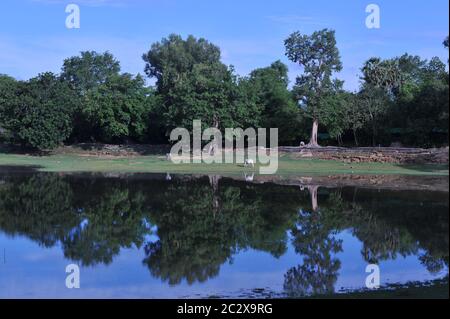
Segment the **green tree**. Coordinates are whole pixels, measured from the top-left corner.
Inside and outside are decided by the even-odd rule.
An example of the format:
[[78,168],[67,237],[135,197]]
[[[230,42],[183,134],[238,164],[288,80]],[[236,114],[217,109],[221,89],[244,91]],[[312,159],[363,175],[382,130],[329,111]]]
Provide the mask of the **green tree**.
[[333,72],[339,72],[342,68],[339,52],[336,45],[335,34],[333,30],[324,29],[324,30],[314,32],[312,35],[304,35],[299,32],[294,32],[285,41],[286,55],[291,61],[299,64],[303,69],[303,74],[296,79],[294,91],[301,107],[305,107],[313,121],[311,137],[309,146],[318,146],[318,130],[324,96],[342,87],[342,82],[332,78]]
[[365,85],[358,94],[356,100],[358,111],[365,114],[364,122],[368,124],[370,128],[370,132],[372,139],[372,146],[376,146],[378,139],[377,139],[380,131],[382,127],[385,127],[386,122],[384,121],[388,112],[390,105],[391,101],[383,88],[373,86],[369,85]]
[[7,139],[7,136],[12,132],[6,132],[4,127],[6,120],[6,112],[10,105],[14,104],[17,97],[15,93],[17,89],[18,83],[15,79],[6,75],[0,74],[0,139]]
[[267,128],[279,128],[279,142],[282,144],[293,144],[298,137],[300,128],[300,112],[291,93],[288,89],[288,67],[280,61],[276,61],[268,67],[257,69],[251,72],[249,78],[239,83],[248,91],[250,96],[253,96],[255,102],[261,109],[261,117],[260,126]]
[[79,56],[75,56],[65,59],[62,67],[61,78],[65,81],[71,84],[72,87],[81,95],[85,95],[90,90],[99,86],[100,85],[105,83],[110,77],[118,75],[120,71],[120,63],[115,59],[113,55],[108,52],[101,54],[94,51],[82,51]]
[[145,82],[141,76],[134,77],[129,74],[111,76],[104,84],[90,90],[87,95],[85,104],[83,108],[83,114],[92,127],[95,131],[95,135],[102,141],[107,142],[113,142],[122,141],[130,138],[134,140],[142,140],[147,129],[148,119],[150,110],[149,95],[151,91],[144,86]]
[[422,60],[418,57],[405,55],[399,58],[404,83],[401,88],[396,100],[395,108],[391,113],[391,127],[398,128],[403,132],[402,140],[405,144],[429,147],[437,146],[443,143],[448,143],[448,113],[449,103],[448,74],[444,63],[437,57],[432,58],[430,61]]
[[165,123],[168,130],[181,126],[187,128],[191,127],[194,119],[201,120],[206,126],[222,129],[226,127],[234,127],[256,122],[258,110],[254,104],[249,103],[242,91],[237,86],[238,79],[234,74],[233,68],[227,68],[220,60],[220,49],[216,46],[204,39],[200,39],[190,36],[185,40],[178,35],[171,34],[168,38],[164,38],[159,42],[153,44],[150,50],[142,56],[146,64],[145,71],[148,76],[156,79],[157,93],[160,95]]
[[[406,55],[386,60],[374,58],[367,61],[362,69],[363,75],[362,95],[360,101],[365,105],[369,116],[368,122],[372,127],[373,144],[377,138],[378,133],[384,133],[385,140],[392,139],[392,134],[397,134],[403,144],[418,146],[436,146],[444,143],[448,136],[448,74],[445,68],[445,64],[435,57],[429,61],[423,60],[418,56]],[[372,107],[368,108],[369,95],[372,96]],[[378,120],[375,120],[377,112],[380,116]],[[387,95],[383,98],[382,90]],[[373,100],[376,96],[380,97]]]
[[366,125],[367,121],[367,117],[364,109],[362,104],[357,101],[358,95],[351,93],[353,94],[349,94],[345,104],[345,110],[344,114],[346,123],[347,123],[348,127],[352,132],[355,146],[359,146],[358,132]]
[[72,130],[72,113],[76,108],[78,100],[76,96],[67,84],[61,81],[53,73],[44,73],[26,82],[19,82],[15,91],[14,90],[15,99],[8,103],[3,111],[3,124],[4,128],[12,133],[12,142],[21,144],[23,146],[35,148],[40,150],[53,148],[59,145],[68,138]]
[[79,107],[74,114],[74,131],[70,140],[79,142],[90,141],[113,143],[131,140],[138,141],[143,141],[148,127],[152,96],[150,90],[146,88],[144,79],[139,75],[135,77],[126,73],[120,74],[120,64],[113,55],[107,52],[100,54],[94,51],[86,51],[77,56],[66,59],[62,68],[61,79],[69,84],[78,95],[80,99]]
[[355,145],[358,145],[357,132],[363,125],[364,121],[364,115],[359,104],[355,103],[355,95],[351,93],[343,91],[339,91],[325,96],[323,100],[322,121],[326,127],[330,137],[336,139],[339,145],[343,145],[343,135],[348,130],[352,130],[354,137]]
[[371,58],[365,62],[362,68],[362,74],[363,86],[366,85],[371,87],[380,88],[384,89],[387,94],[393,97],[398,93],[403,83],[404,79],[402,76],[403,75],[400,68],[400,64],[398,59],[392,59],[382,60],[379,58]]

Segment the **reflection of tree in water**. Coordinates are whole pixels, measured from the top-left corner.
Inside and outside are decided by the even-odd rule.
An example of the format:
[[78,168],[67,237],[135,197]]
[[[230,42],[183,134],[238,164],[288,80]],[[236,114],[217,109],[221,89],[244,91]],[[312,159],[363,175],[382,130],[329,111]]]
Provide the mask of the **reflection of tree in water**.
[[317,186],[311,194],[311,204],[312,210],[300,210],[296,226],[291,230],[292,238],[292,243],[297,253],[302,256],[302,263],[296,267],[289,269],[285,276],[284,289],[288,296],[293,297],[298,297],[317,294],[325,294],[334,292],[334,286],[337,280],[341,263],[339,259],[334,255],[342,251],[342,240],[336,239],[337,230],[338,226],[336,222],[339,220],[337,213],[342,212],[339,208],[341,203],[338,197],[333,195],[327,200],[327,204],[334,203],[319,208],[317,205]]
[[448,200],[448,193],[409,191],[408,193],[367,190],[360,190],[355,200],[358,204],[359,212],[352,215],[351,224],[356,225],[353,229],[353,234],[363,243],[362,256],[369,263],[379,263],[380,261],[394,259],[398,256],[420,255],[419,259],[431,273],[436,273],[448,266],[449,231]]
[[54,174],[36,174],[8,181],[0,190],[0,227],[7,233],[24,235],[48,247],[60,243],[66,257],[87,266],[100,263],[109,264],[122,248],[143,245],[152,225],[157,226],[158,242],[145,244],[147,254],[145,263],[153,274],[173,284],[185,279],[189,282],[202,281],[217,275],[221,265],[227,261],[231,262],[234,254],[239,250],[250,248],[268,252],[276,257],[283,255],[287,248],[287,230],[293,225],[300,198],[296,188],[272,185],[251,185],[229,179],[207,178],[171,181],[159,180],[132,180],[83,176],[61,176]]
[[[334,191],[316,201],[317,197],[311,193],[313,212],[300,210],[296,228],[292,229],[293,242],[296,252],[302,256],[302,263],[286,272],[284,288],[288,296],[303,296],[313,294],[326,294],[334,291],[334,285],[337,279],[340,262],[334,255],[341,250],[341,242],[334,237],[337,233],[347,229],[363,243],[362,256],[367,263],[378,263],[384,260],[396,259],[398,256],[419,255],[419,259],[430,273],[438,273],[448,266],[448,199],[448,194],[441,194],[421,192],[397,193],[375,190],[344,189],[340,191]],[[434,207],[429,212],[424,207]]]
[[78,199],[76,210],[82,212],[83,221],[61,240],[65,256],[70,259],[80,261],[84,265],[94,265],[98,263],[108,264],[112,262],[113,257],[119,254],[121,248],[141,247],[144,241],[144,237],[151,231],[144,218],[142,207],[143,198],[138,194],[132,195],[129,189],[123,185],[118,184],[114,187],[110,187],[105,191],[103,185],[96,183],[89,185],[88,183],[82,185],[85,190],[84,194],[91,194],[86,198]]
[[[273,206],[268,204],[269,198],[265,195],[269,190],[265,187],[258,188],[254,186],[242,187],[233,182],[226,181],[219,187],[218,179],[206,181],[202,179],[174,183],[162,193],[155,194],[151,199],[151,222],[158,225],[158,232],[159,240],[154,243],[149,243],[146,248],[147,257],[144,261],[154,275],[172,284],[178,284],[184,279],[190,284],[197,281],[201,282],[217,275],[222,264],[228,261],[232,263],[232,256],[239,250],[250,248],[259,249],[270,252],[274,256],[281,256],[286,250],[287,237],[285,231],[292,222],[295,212],[295,207],[289,207],[289,202],[293,203],[297,201],[285,201],[280,208],[280,199],[274,199],[278,211],[270,210]],[[299,197],[293,189],[290,196]]]
[[[7,176],[0,187],[0,230],[8,234],[26,236],[47,248],[60,243],[66,257],[85,265],[108,264],[126,247],[146,247],[144,263],[152,274],[174,285],[185,279],[188,283],[204,281],[217,275],[222,264],[233,261],[233,256],[241,250],[252,249],[268,252],[277,258],[286,252],[288,240],[287,230],[291,230],[292,243],[301,259],[300,265],[289,270],[285,277],[285,290],[292,296],[333,291],[341,263],[335,256],[342,248],[336,234],[344,230],[350,230],[363,244],[362,257],[368,262],[378,262],[412,254],[417,255],[430,272],[437,273],[448,267],[448,193],[430,192],[398,192],[345,188],[338,190],[321,189],[312,201],[307,191],[303,192],[291,186],[246,183],[220,177],[181,179],[127,179],[80,176],[66,176],[38,173],[38,174]],[[147,242],[151,225],[156,226],[157,242]]]
[[220,265],[225,262],[235,249],[234,243],[229,241],[232,237],[226,220],[227,216],[214,214],[214,194],[209,185],[192,182],[192,185],[180,184],[172,185],[162,193],[155,195],[150,221],[158,226],[158,232],[159,240],[154,243],[148,243],[145,249],[147,256],[144,262],[149,268],[153,275],[167,281],[171,284],[178,284],[183,278],[191,283],[195,281],[204,281],[218,273]]
[[5,188],[0,191],[0,228],[7,233],[24,235],[46,247],[51,247],[60,242],[66,257],[87,266],[99,263],[109,264],[114,256],[118,254],[121,248],[142,245],[145,235],[148,231],[141,212],[138,208],[139,196],[129,196],[128,189],[120,185],[108,184],[107,180],[100,182],[91,182],[87,179],[80,181],[72,181],[54,174],[35,174],[31,176],[8,182]]
[[34,241],[45,247],[52,247],[60,240],[65,237],[68,232],[79,223],[79,215],[73,210],[72,205],[73,193],[68,184],[56,175],[36,174],[35,175],[14,180],[14,182],[7,180],[6,183],[0,191],[0,230],[11,235],[22,235],[27,236]]

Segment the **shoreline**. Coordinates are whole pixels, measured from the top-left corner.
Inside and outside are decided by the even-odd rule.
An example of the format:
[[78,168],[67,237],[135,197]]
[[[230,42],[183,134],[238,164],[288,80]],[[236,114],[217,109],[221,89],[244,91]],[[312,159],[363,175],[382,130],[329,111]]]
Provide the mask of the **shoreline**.
[[[389,147],[353,147],[321,146],[317,147],[279,146],[277,151],[282,155],[288,155],[295,159],[301,159],[305,158],[341,161],[347,163],[382,163],[405,164],[449,164],[449,147],[433,148]],[[87,156],[107,158],[128,158],[152,155],[159,155],[161,156],[170,152],[172,146],[164,144],[159,145],[139,144],[116,144],[84,143],[62,146],[53,150],[38,152],[26,149],[16,146],[5,145],[0,143],[0,156],[4,154],[34,156],[47,156],[64,155]],[[232,150],[223,149],[223,152],[229,152]]]
[[264,184],[272,184],[290,187],[297,187],[301,189],[317,188],[321,187],[326,188],[336,188],[353,187],[363,189],[414,191],[449,192],[449,176],[441,175],[355,175],[349,174],[327,175],[263,175],[242,173],[242,174],[219,174],[150,172],[105,172],[93,171],[89,172],[75,171],[60,172],[40,171],[38,167],[20,166],[4,166],[0,165],[0,180],[11,175],[23,174],[24,175],[36,173],[47,174],[57,174],[63,177],[65,176],[77,178],[102,178],[136,180],[163,180],[174,181],[179,180],[183,181],[203,178],[208,177],[214,177],[218,180],[223,179],[231,179],[236,181],[248,183],[249,185]]
[[[20,151],[0,144],[0,166],[9,166],[9,169],[24,167],[40,171],[59,172],[90,172],[149,173],[197,174],[230,175],[253,174],[259,175],[258,162],[254,169],[241,164],[216,163],[212,164],[195,164],[189,163],[175,164],[167,160],[166,155],[171,150],[169,145],[119,145],[97,144],[79,144],[61,147],[45,154],[37,154]],[[375,175],[449,176],[448,158],[448,148],[432,149],[388,148],[354,148],[350,149],[331,147],[307,148],[309,147],[293,148],[279,147],[278,169],[275,175],[301,177],[310,176],[349,175],[347,176]]]
[[[153,173],[218,174],[258,173],[258,163],[253,169],[240,164],[174,164],[166,160],[164,156],[153,155],[134,157],[108,157],[69,155],[35,156],[0,154],[0,166],[33,167],[41,171],[64,172],[110,172]],[[321,176],[346,174],[353,175],[400,175],[449,176],[448,164],[405,164],[383,163],[349,163],[333,160],[309,159],[298,159],[292,158],[288,155],[281,155],[278,161],[278,170],[275,175],[282,175]]]

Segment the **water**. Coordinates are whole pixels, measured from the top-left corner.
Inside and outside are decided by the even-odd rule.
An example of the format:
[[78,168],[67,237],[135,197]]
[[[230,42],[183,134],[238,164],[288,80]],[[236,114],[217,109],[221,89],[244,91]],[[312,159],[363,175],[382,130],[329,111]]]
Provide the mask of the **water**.
[[[297,297],[363,288],[367,274],[365,270],[368,264],[379,264],[382,284],[430,280],[448,275],[449,237],[448,191],[404,190],[385,190],[374,188],[341,187],[337,188],[288,186],[272,183],[255,183],[215,176],[209,177],[179,176],[153,175],[136,175],[127,177],[81,174],[68,175],[28,172],[0,173],[0,297],[128,298],[265,297]],[[80,266],[80,289],[66,289],[66,266],[73,263]]]

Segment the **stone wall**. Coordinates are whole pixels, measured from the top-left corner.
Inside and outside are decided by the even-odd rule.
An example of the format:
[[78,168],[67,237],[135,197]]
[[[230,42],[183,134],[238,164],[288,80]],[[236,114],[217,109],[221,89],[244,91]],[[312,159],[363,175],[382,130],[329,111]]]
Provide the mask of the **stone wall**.
[[427,163],[444,164],[448,164],[449,160],[449,148],[430,149],[381,147],[371,148],[351,148],[329,147],[319,147],[315,148],[307,147],[280,147],[279,151],[294,154],[294,157],[303,158],[315,158],[329,160],[336,160],[349,163],[368,162],[391,163],[409,163],[422,164]]

